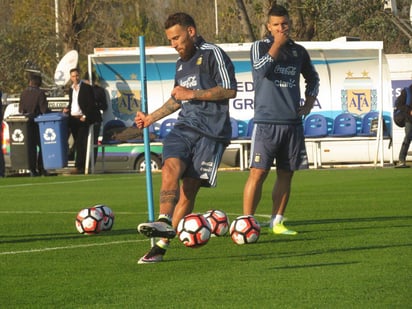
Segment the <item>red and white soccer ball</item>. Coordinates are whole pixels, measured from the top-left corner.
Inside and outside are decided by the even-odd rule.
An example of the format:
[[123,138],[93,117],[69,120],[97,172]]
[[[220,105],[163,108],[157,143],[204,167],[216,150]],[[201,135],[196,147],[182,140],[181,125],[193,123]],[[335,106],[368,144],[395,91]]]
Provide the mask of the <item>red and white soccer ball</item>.
[[208,210],[204,215],[211,227],[211,231],[212,235],[218,236],[222,236],[226,234],[228,232],[229,228],[229,221],[227,216],[225,212],[220,210]]
[[211,236],[211,230],[210,225],[203,215],[199,214],[191,213],[182,218],[179,222],[177,228],[177,235],[179,239],[186,247],[195,248],[200,247],[206,244],[209,240]]
[[105,205],[99,204],[92,207],[94,207],[100,209],[103,213],[103,220],[101,228],[102,231],[108,231],[112,229],[114,223],[114,219],[115,217],[113,212],[112,209]]
[[102,229],[103,219],[104,215],[101,209],[94,207],[86,208],[81,210],[77,215],[75,223],[77,229],[79,233],[86,234],[90,235],[99,233]]
[[260,226],[253,216],[249,215],[244,216],[239,216],[231,223],[230,228],[230,234],[233,242],[239,245],[245,244],[256,243],[260,235]]

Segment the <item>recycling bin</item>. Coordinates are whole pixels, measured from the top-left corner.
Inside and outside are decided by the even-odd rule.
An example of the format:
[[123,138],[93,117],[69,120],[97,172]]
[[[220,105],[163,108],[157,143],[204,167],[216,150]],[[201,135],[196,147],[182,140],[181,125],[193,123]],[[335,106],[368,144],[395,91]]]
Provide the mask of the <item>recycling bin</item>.
[[36,156],[34,144],[35,144],[35,134],[37,129],[32,117],[27,114],[17,114],[8,116],[5,120],[9,127],[10,153],[11,168],[16,169],[31,169],[35,166],[30,166],[34,163],[30,160]]
[[44,169],[58,169],[67,166],[68,160],[68,116],[64,113],[49,113],[40,115],[33,120],[38,124],[41,144]]

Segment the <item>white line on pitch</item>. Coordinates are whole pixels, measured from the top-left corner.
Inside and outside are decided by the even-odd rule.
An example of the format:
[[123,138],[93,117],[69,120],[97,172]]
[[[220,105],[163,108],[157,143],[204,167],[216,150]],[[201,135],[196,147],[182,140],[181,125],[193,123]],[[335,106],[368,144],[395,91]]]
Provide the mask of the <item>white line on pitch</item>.
[[102,179],[86,179],[86,180],[68,181],[55,182],[37,183],[29,183],[10,185],[5,185],[0,186],[0,189],[7,188],[19,187],[34,186],[43,186],[49,184],[55,185],[56,184],[67,184],[71,183],[88,182],[95,181],[99,181]]
[[29,253],[34,253],[52,251],[63,250],[81,248],[89,247],[102,246],[121,244],[128,243],[132,243],[146,241],[148,240],[127,240],[123,241],[119,241],[100,243],[87,244],[58,247],[43,248],[17,251],[0,252],[0,255],[13,255]]
[[[64,181],[50,182],[30,183],[19,184],[9,185],[2,185],[1,184],[0,189],[7,188],[21,187],[32,186],[42,186],[50,184],[52,185],[59,184],[67,184],[85,182],[102,181],[106,179],[99,178],[95,178],[93,179],[84,179],[80,180]],[[123,180],[124,179],[134,179],[134,177],[128,176],[126,177],[119,177]]]
[[[77,212],[73,211],[42,211],[24,210],[20,211],[10,210],[3,210],[5,211],[0,211],[0,214],[77,214]],[[116,214],[121,215],[144,215],[148,213],[144,212],[116,212]]]

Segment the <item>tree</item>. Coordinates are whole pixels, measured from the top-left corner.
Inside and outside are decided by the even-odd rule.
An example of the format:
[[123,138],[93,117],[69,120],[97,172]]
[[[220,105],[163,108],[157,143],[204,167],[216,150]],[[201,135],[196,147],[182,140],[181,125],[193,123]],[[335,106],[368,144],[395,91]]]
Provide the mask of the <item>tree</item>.
[[[29,0],[22,2],[8,2],[9,15],[7,18],[8,25],[0,31],[1,52],[0,59],[0,68],[3,73],[2,86],[4,92],[15,92],[20,90],[27,85],[28,80],[25,75],[24,66],[29,64],[33,68],[41,69],[49,73],[51,68],[56,66],[55,56],[55,39],[54,30],[51,26],[52,17],[50,7],[46,1],[40,1]],[[32,14],[34,6],[36,9],[36,14]]]
[[[147,45],[169,45],[164,33],[163,24],[168,15],[177,11],[185,11],[193,16],[201,34],[207,40],[219,43],[248,42],[261,37],[266,33],[267,11],[274,2],[284,5],[288,8],[292,22],[292,37],[298,41],[328,41],[341,36],[358,36],[362,40],[383,41],[385,53],[411,52],[408,40],[392,23],[388,14],[384,13],[382,0],[217,0],[217,13],[215,9],[215,0],[58,0],[58,10],[59,34],[56,38],[54,0],[28,0],[22,1],[0,0],[0,67],[1,71],[0,86],[4,92],[19,93],[27,84],[24,74],[24,65],[30,61],[30,65],[39,69],[47,76],[52,76],[59,60],[56,53],[62,56],[72,48],[79,52],[79,64],[82,69],[86,70],[87,56],[97,47],[137,46],[138,35],[145,35]],[[410,0],[398,0],[398,13],[406,16],[409,12]],[[215,24],[215,12],[219,22]],[[217,24],[219,31],[215,31]]]

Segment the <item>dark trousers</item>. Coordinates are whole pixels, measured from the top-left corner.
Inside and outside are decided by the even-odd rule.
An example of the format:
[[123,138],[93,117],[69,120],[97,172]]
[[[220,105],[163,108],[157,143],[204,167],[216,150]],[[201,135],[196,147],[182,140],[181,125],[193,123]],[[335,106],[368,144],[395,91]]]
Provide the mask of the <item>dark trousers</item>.
[[75,157],[75,167],[80,170],[84,171],[85,167],[86,156],[87,150],[87,144],[89,128],[89,124],[87,122],[83,122],[78,118],[70,116],[69,121],[69,128],[73,137],[74,141]]
[[[2,146],[3,136],[2,119],[1,117],[0,120],[0,146],[1,144],[0,151],[0,177],[4,177],[5,175],[5,163],[3,151]],[[0,105],[0,117],[2,112]]]
[[[94,145],[97,145],[101,126],[101,122],[98,122],[94,124],[94,132],[93,141]],[[94,148],[94,162],[96,163],[98,151],[98,148]]]
[[38,124],[33,121],[34,122],[30,122],[29,126],[29,130],[31,130],[32,134],[32,138],[30,142],[29,149],[29,165],[31,173],[35,175],[44,173],[43,160],[42,156],[41,143]]
[[412,138],[412,123],[410,122],[405,122],[405,129],[404,127],[405,132],[405,136],[400,150],[399,157],[399,161],[401,161],[405,162],[409,148]]

